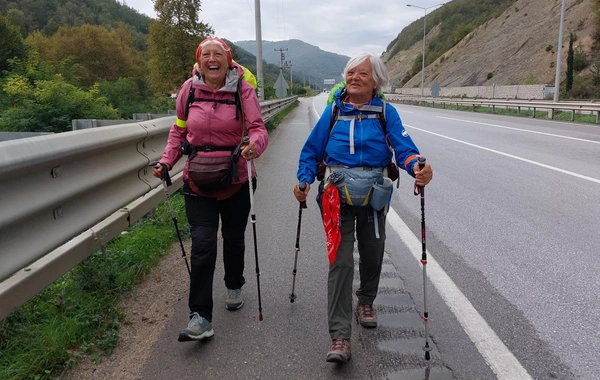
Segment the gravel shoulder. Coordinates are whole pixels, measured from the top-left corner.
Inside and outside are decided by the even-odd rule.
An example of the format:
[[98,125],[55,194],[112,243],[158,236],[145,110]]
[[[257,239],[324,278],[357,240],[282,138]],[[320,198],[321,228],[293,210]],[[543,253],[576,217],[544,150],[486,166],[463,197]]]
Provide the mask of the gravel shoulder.
[[[142,379],[141,374],[151,350],[164,328],[167,321],[172,318],[178,304],[187,302],[188,276],[178,243],[173,245],[158,266],[153,269],[133,291],[122,296],[120,307],[125,316],[120,328],[118,345],[110,356],[104,357],[101,363],[95,364],[87,355],[75,366],[67,370],[60,378],[66,380],[109,379]],[[184,244],[186,252],[190,252],[190,243],[189,238]]]

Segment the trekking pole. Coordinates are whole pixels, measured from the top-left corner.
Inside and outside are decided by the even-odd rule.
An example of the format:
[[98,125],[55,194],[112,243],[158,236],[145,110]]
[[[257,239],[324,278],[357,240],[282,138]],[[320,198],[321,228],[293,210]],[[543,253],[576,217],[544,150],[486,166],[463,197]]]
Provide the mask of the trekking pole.
[[[295,251],[294,265],[292,275],[293,273],[293,280],[292,291],[289,297],[292,304],[297,296],[294,293],[296,276],[297,270],[297,262],[298,254],[300,250],[299,243],[301,227],[302,211],[303,208],[307,208],[306,201],[301,201],[303,202],[299,202],[299,211],[296,240]],[[299,188],[302,192],[306,189],[307,185],[306,183],[299,184]]]
[[[256,234],[256,218],[254,210],[254,202],[252,180],[252,160],[247,160],[247,166],[249,185],[249,191],[251,210],[251,221],[253,228],[254,251],[255,253],[256,274],[257,280],[258,300],[259,308],[259,321],[263,320],[261,299],[260,284],[260,273],[258,259],[257,239]],[[248,143],[250,139],[246,135],[243,140],[243,143]]]
[[177,234],[181,249],[182,253],[182,257],[184,258],[188,273],[191,279],[191,273],[190,266],[187,259],[185,250],[178,225],[178,221],[172,206],[167,188],[167,187],[172,185],[170,174],[169,176],[167,165],[156,161],[151,162],[149,166],[153,167],[162,166],[161,178],[166,199],[175,228]]
[[[425,186],[417,186],[415,182],[414,192],[415,196],[420,194],[421,214],[421,224],[422,246],[422,256],[421,261],[423,268],[423,285],[424,301],[423,318],[425,329],[425,346],[422,348],[425,352],[425,359],[430,361],[430,352],[432,349],[429,344],[428,327],[427,292],[426,277],[427,279],[426,270],[427,261],[426,242],[425,211],[424,212],[425,201]],[[418,161],[419,169],[422,169],[425,165],[426,159],[423,157],[419,157]]]

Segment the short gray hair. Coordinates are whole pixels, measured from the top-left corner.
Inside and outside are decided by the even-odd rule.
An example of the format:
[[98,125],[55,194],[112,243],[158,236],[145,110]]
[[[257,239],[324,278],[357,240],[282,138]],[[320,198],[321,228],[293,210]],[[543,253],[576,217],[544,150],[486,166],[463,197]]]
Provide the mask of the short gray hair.
[[348,71],[354,68],[362,63],[368,59],[370,60],[372,66],[373,78],[376,84],[376,94],[380,93],[383,87],[388,81],[388,71],[384,64],[382,59],[378,56],[371,53],[362,52],[351,58],[347,63],[344,69],[343,74],[345,80]]

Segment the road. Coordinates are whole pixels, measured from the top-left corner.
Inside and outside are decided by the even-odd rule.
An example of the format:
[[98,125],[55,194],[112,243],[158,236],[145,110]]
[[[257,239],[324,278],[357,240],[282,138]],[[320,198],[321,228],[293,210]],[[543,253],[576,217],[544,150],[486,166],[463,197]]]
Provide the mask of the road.
[[251,225],[247,234],[245,306],[235,313],[225,310],[222,264],[218,262],[215,280],[214,339],[200,343],[177,343],[177,331],[187,324],[186,282],[179,288],[168,288],[179,296],[160,310],[163,322],[149,329],[136,364],[136,372],[123,377],[150,379],[441,379],[599,379],[600,339],[597,320],[600,297],[597,254],[600,243],[600,130],[599,126],[395,105],[411,137],[434,168],[434,178],[426,191],[427,248],[430,256],[428,289],[429,331],[433,349],[431,362],[423,359],[424,330],[420,315],[423,309],[423,283],[420,262],[420,202],[412,193],[413,180],[402,172],[399,188],[395,189],[388,219],[386,253],[379,295],[375,302],[381,326],[368,331],[353,323],[352,359],[345,367],[324,362],[330,342],[327,330],[326,303],[327,262],[322,225],[313,190],[303,214],[294,304],[289,302],[299,206],[292,193],[299,152],[324,104],[326,93],[315,98],[301,99],[300,104],[270,136],[269,148],[256,163],[259,179],[255,205],[263,321],[259,322],[254,254]]

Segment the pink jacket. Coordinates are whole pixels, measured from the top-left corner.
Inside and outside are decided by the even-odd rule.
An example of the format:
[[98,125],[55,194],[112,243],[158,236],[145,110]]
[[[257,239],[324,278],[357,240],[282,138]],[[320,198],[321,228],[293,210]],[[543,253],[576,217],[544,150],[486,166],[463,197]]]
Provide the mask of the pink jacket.
[[[245,135],[249,136],[252,142],[256,143],[256,153],[258,158],[265,150],[268,143],[268,134],[261,116],[260,104],[254,90],[250,84],[240,79],[244,70],[234,62],[227,72],[224,86],[215,92],[203,82],[202,78],[196,75],[185,81],[179,91],[176,102],[176,110],[177,118],[169,133],[167,145],[160,161],[172,167],[178,162],[182,155],[180,148],[186,139],[192,146],[237,146]],[[237,192],[248,179],[247,166],[246,161],[241,155],[238,161],[239,180],[233,182],[231,186],[225,189],[207,192],[199,190],[187,177],[188,162],[184,166],[183,178],[190,186],[192,190],[200,195],[225,199]],[[191,104],[187,119],[185,115],[185,108],[191,85],[195,88],[195,98],[210,99],[235,100],[234,94],[237,90],[238,81],[241,81],[241,98],[245,119],[245,132],[242,127],[242,120],[236,120],[236,106],[208,101],[196,101]],[[214,151],[210,152],[198,152],[197,155],[218,156],[231,155],[229,151]],[[254,171],[252,177],[256,176]]]

